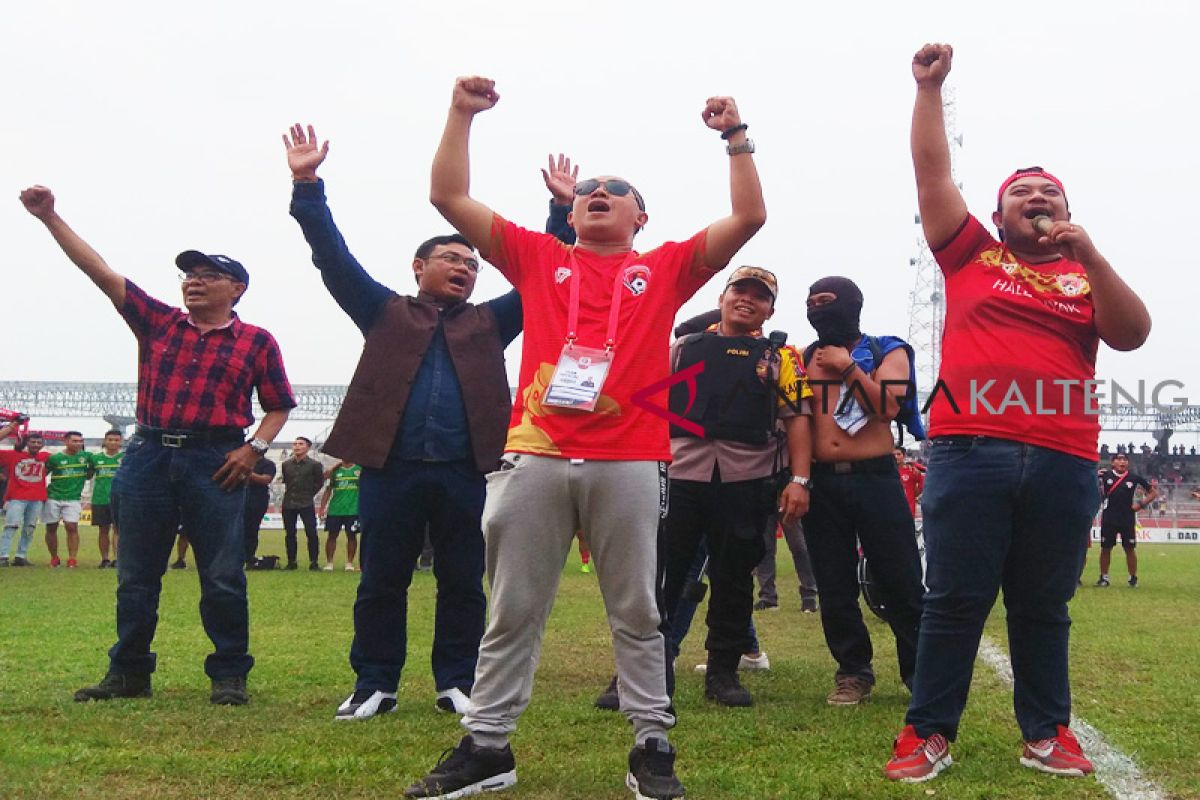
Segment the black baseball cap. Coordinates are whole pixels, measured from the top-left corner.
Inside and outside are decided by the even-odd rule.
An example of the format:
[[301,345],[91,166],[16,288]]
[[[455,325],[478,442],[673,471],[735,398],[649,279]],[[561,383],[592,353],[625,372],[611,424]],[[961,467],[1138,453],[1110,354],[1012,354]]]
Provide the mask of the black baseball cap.
[[249,276],[247,271],[241,263],[224,255],[210,255],[194,250],[188,250],[179,254],[175,261],[177,268],[186,272],[200,265],[206,265],[227,274],[248,287],[249,283]]

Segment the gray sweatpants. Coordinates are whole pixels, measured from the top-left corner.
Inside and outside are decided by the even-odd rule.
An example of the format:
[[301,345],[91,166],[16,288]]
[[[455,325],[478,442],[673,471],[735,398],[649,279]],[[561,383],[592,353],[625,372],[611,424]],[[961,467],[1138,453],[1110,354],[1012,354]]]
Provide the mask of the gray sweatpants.
[[586,532],[610,626],[620,688],[621,709],[633,725],[639,743],[652,736],[666,738],[666,729],[674,725],[667,685],[665,640],[659,629],[661,618],[658,602],[658,529],[666,498],[666,466],[652,461],[585,461],[510,453],[504,456],[501,470],[487,475],[487,494],[482,521],[486,547],[486,568],[491,590],[488,626],[481,643],[470,708],[461,722],[482,746],[503,747],[530,699],[544,631],[576,530]]

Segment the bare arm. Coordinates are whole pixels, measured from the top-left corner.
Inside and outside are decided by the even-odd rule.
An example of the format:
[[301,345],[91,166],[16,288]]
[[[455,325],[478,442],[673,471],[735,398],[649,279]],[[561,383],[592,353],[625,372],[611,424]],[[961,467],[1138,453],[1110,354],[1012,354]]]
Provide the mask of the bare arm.
[[926,44],[913,56],[912,69],[917,85],[911,132],[911,148],[917,187],[919,211],[926,241],[932,247],[937,247],[949,241],[968,214],[967,206],[952,176],[950,154],[944,124],[942,85],[951,68],[953,48],[945,44]]
[[1147,340],[1151,327],[1151,319],[1148,311],[1141,299],[1121,278],[1112,266],[1097,250],[1086,231],[1080,226],[1064,219],[1053,222],[1047,234],[1040,239],[1040,243],[1052,246],[1064,257],[1082,264],[1086,270],[1092,298],[1095,324],[1100,338],[1114,350],[1127,351],[1139,348]]
[[483,258],[489,258],[492,219],[494,215],[491,209],[470,197],[469,139],[471,123],[477,113],[492,108],[500,97],[494,90],[494,81],[476,76],[457,79],[445,128],[432,165],[430,200],[446,220],[478,249]]
[[857,384],[856,394],[865,411],[873,418],[885,422],[893,420],[899,412],[909,386],[910,369],[907,351],[902,346],[886,354],[872,374],[867,374],[855,363],[847,348],[836,346],[824,346],[814,351],[813,362],[814,366],[837,372],[848,385]]
[[70,228],[55,210],[55,199],[49,188],[39,185],[24,190],[19,197],[28,212],[42,221],[68,258],[103,291],[118,310],[124,306],[126,278],[111,269],[100,255]]
[[[710,269],[723,269],[735,255],[766,222],[766,210],[759,178],[752,153],[741,153],[730,157],[730,178],[731,214],[707,227],[705,263]],[[743,124],[737,107],[732,97],[714,97],[708,99],[702,115],[707,127],[724,132]],[[734,132],[727,140],[730,146],[744,144],[747,139],[745,129]]]
[[[799,414],[784,420],[786,432],[791,475],[806,477],[811,476],[812,449],[812,434],[811,415]],[[796,483],[789,483],[785,488],[780,499],[780,510],[783,514],[782,523],[789,525],[809,511],[810,491]]]

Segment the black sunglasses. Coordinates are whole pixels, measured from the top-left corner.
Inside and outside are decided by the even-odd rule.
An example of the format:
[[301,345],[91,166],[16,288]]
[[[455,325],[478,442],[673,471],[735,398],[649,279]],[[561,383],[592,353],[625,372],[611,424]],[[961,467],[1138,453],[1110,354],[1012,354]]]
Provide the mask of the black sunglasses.
[[595,179],[586,179],[575,184],[574,193],[578,196],[586,196],[596,191],[602,185],[607,192],[615,196],[622,197],[632,192],[640,210],[645,211],[645,204],[639,192],[629,183],[621,179],[610,179],[603,181]]

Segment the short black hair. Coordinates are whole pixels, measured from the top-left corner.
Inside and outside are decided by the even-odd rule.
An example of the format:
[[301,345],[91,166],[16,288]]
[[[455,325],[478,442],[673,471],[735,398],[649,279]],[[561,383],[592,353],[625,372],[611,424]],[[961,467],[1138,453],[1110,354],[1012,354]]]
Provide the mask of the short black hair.
[[122,431],[115,429],[111,429],[104,434],[105,437],[112,435],[123,436]]
[[80,431],[70,430],[63,433],[64,439],[73,436],[78,436],[82,438],[83,434]]
[[303,436],[295,436],[295,440],[303,441],[311,448],[313,444],[312,440],[307,437]]
[[435,247],[453,244],[460,244],[475,252],[475,247],[461,234],[456,233],[452,234],[432,237],[421,244],[417,249],[414,258],[419,259],[427,259],[431,254]]

